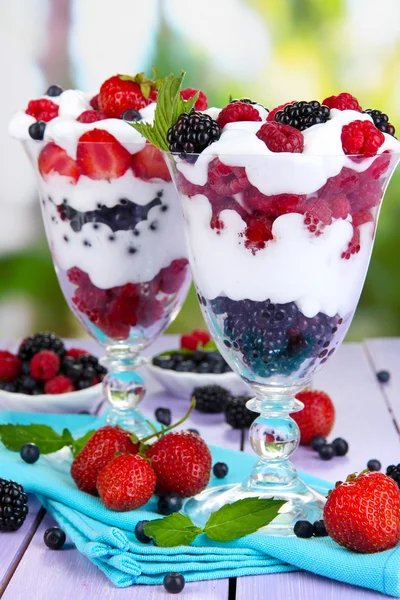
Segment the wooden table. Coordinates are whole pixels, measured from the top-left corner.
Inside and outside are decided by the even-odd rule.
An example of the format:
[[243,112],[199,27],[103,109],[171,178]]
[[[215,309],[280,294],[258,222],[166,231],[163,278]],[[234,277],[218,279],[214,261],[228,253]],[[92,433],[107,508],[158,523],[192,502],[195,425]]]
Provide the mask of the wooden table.
[[[297,467],[331,481],[342,479],[349,473],[362,470],[370,458],[378,458],[384,467],[400,460],[400,339],[367,340],[364,344],[352,343],[344,344],[322,371],[315,378],[314,385],[330,394],[335,404],[337,413],[333,436],[341,436],[349,441],[350,449],[347,456],[323,463],[311,449],[301,448],[297,451],[294,461]],[[55,522],[44,512],[35,499],[31,497],[29,514],[25,527],[13,534],[0,534],[0,597],[4,600],[95,600],[154,600],[168,597],[162,586],[141,586],[119,589],[112,586],[101,572],[70,545],[58,552],[48,550],[43,543],[43,532]],[[249,600],[269,597],[275,600],[326,600],[339,597],[346,600],[369,600],[386,597],[382,594],[343,584],[304,572],[288,573],[191,583],[186,584],[182,597],[188,600]],[[190,419],[190,426],[198,429],[207,442],[251,453],[247,439],[241,440],[241,434],[222,423],[221,415],[203,415],[195,412]],[[143,412],[152,417],[157,406],[170,406],[174,420],[185,414],[188,403],[182,400],[168,398],[159,385],[148,378],[148,394],[142,406]],[[153,349],[157,351],[173,347],[177,342],[177,338],[164,336]],[[387,368],[391,373],[390,384],[381,385],[377,380],[375,372]],[[95,344],[85,341],[86,347],[94,352]]]

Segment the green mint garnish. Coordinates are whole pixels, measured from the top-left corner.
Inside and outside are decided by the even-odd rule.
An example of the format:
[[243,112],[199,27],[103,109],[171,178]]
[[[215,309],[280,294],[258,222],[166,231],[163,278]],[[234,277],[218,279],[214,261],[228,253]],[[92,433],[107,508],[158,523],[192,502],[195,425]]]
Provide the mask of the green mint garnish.
[[22,446],[27,443],[34,443],[39,447],[41,454],[49,454],[57,451],[67,446],[71,448],[74,456],[81,450],[95,431],[90,431],[82,437],[76,440],[72,437],[71,433],[68,429],[64,429],[61,435],[57,434],[52,428],[46,425],[37,424],[31,425],[5,424],[0,426],[0,440],[9,451],[19,452]]
[[181,85],[185,74],[183,71],[179,78],[171,74],[164,79],[158,91],[157,102],[153,124],[143,123],[130,123],[130,125],[140,133],[155,146],[161,150],[168,151],[167,134],[170,127],[175,124],[178,118],[182,113],[189,112],[193,107],[199,95],[197,94],[189,100],[183,100],[180,96]]
[[209,539],[219,542],[225,542],[232,541],[244,536],[254,533],[259,529],[269,524],[278,514],[285,501],[272,499],[246,498],[224,506],[212,514],[203,529],[196,527],[188,516],[179,513],[175,513],[164,518],[151,521],[144,526],[144,531],[146,535],[154,539],[159,547],[168,547],[191,544],[199,534],[204,533]]

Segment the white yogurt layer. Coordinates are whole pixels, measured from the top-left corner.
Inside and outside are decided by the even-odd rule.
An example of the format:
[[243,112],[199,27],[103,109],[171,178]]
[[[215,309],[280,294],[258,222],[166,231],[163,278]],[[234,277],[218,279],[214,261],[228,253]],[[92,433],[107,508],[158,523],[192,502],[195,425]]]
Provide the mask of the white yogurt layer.
[[321,312],[329,316],[337,314],[344,316],[355,309],[366,273],[372,247],[374,223],[370,222],[360,226],[360,252],[345,260],[340,257],[352,237],[353,231],[351,223],[345,220],[336,220],[318,236],[311,235],[304,224],[304,216],[297,213],[282,215],[273,222],[272,232],[275,238],[254,254],[246,248],[243,233],[247,225],[235,210],[224,210],[219,215],[225,226],[218,233],[209,226],[212,213],[208,199],[203,195],[197,195],[190,198],[183,196],[184,215],[187,226],[190,261],[194,277],[201,293],[210,300],[222,295],[234,300],[250,299],[254,301],[264,301],[268,298],[274,303],[296,302],[303,314],[310,318]]

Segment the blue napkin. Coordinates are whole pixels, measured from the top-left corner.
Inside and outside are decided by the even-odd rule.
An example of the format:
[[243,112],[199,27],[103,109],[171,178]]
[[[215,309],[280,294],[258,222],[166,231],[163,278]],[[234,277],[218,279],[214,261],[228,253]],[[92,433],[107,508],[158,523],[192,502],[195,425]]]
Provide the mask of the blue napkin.
[[[400,598],[400,545],[390,551],[369,555],[359,555],[340,547],[328,537],[305,540],[294,537],[265,536],[257,533],[226,544],[213,542],[201,534],[190,547],[163,548],[142,544],[136,540],[133,531],[138,520],[160,518],[155,512],[155,498],[139,510],[123,513],[116,513],[105,508],[98,499],[78,491],[69,474],[71,457],[67,448],[52,456],[41,456],[36,464],[28,465],[21,460],[18,453],[9,452],[0,443],[0,477],[16,480],[38,496],[44,507],[51,513],[79,550],[101,569],[116,586],[125,587],[134,584],[159,584],[170,570],[182,572],[189,581],[272,573],[302,569],[344,582],[376,590]],[[51,415],[2,412],[0,416],[0,423],[41,423],[49,425],[59,432],[67,426],[76,438],[104,423],[104,419],[86,415]],[[254,463],[254,456],[211,446],[213,462],[220,461],[229,464],[229,475],[223,482],[232,483],[241,481],[248,473]],[[325,494],[331,484],[303,473],[302,478]],[[217,485],[221,482],[212,477],[210,485]]]

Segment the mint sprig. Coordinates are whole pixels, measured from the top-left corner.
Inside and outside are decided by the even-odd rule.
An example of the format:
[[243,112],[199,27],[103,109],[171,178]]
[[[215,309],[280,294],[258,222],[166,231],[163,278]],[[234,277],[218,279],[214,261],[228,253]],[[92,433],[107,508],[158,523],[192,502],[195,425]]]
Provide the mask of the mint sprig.
[[178,118],[182,113],[189,112],[193,107],[198,97],[198,94],[188,100],[183,100],[180,96],[181,85],[185,74],[183,71],[179,78],[171,74],[164,79],[158,91],[156,108],[153,124],[136,122],[129,124],[134,128],[155,146],[161,150],[168,151],[167,134],[170,127],[175,124]]
[[71,433],[68,429],[64,429],[61,435],[56,432],[49,426],[40,424],[25,425],[13,424],[4,424],[0,426],[0,439],[4,446],[10,451],[19,452],[22,446],[27,443],[33,443],[37,445],[40,450],[41,454],[49,454],[58,451],[66,446],[70,447],[74,457],[81,450],[95,431],[89,431],[82,437],[78,439],[74,439]]
[[166,517],[148,522],[144,527],[145,534],[154,539],[159,547],[172,547],[182,545],[190,545],[200,533],[204,533],[209,539],[219,542],[228,542],[256,532],[259,529],[269,524],[278,514],[285,501],[273,499],[263,499],[257,498],[247,498],[228,504],[211,514],[203,529],[196,527],[188,516],[179,513],[175,513]]

